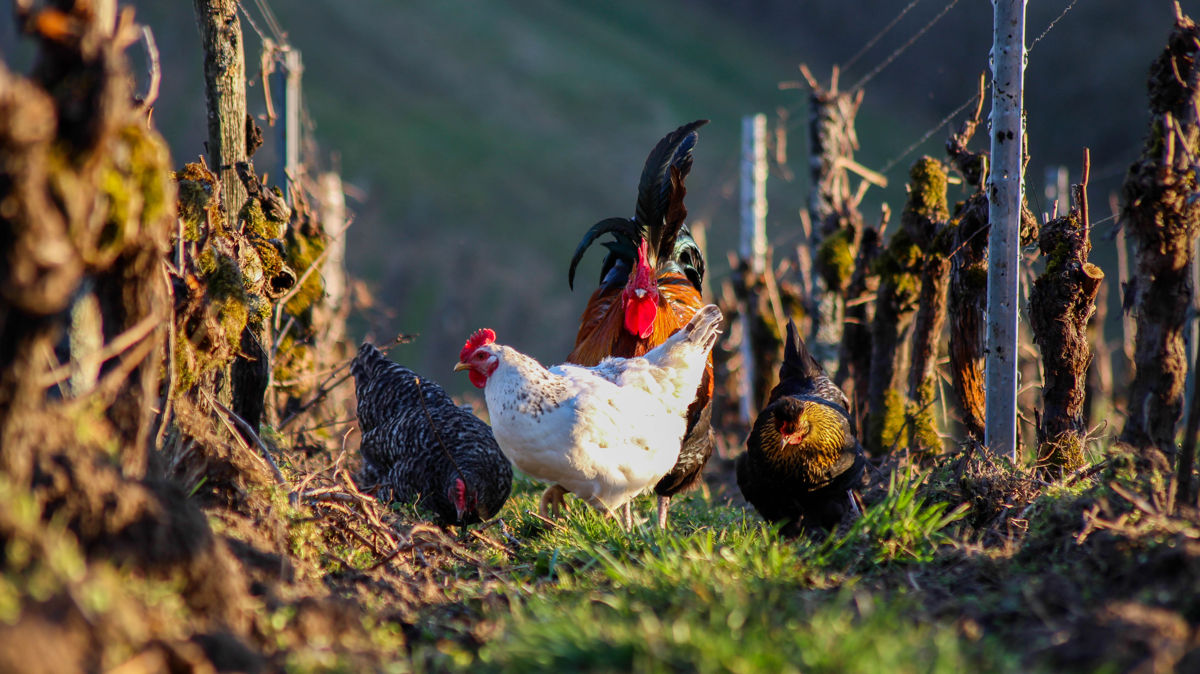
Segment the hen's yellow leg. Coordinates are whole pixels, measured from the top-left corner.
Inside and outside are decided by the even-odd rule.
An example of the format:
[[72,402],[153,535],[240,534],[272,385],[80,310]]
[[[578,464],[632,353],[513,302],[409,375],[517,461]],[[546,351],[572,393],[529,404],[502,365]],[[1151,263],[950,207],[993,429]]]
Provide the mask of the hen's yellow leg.
[[560,514],[566,508],[565,503],[565,494],[569,492],[560,485],[556,484],[546,489],[541,498],[539,506],[539,514],[543,517],[550,519],[557,519]]

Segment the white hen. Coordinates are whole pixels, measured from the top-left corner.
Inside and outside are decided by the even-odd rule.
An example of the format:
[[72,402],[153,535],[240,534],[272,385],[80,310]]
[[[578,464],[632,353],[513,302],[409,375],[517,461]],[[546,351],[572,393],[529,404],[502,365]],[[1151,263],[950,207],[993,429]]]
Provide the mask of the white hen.
[[546,369],[531,357],[494,342],[494,332],[486,329],[474,333],[465,345],[455,370],[469,370],[470,380],[484,391],[493,431],[502,451],[516,466],[534,478],[560,485],[597,509],[610,514],[653,485],[675,465],[686,426],[686,410],[692,402],[717,335],[722,313],[714,304],[699,309],[689,323],[656,348],[638,358],[608,358],[592,368],[565,364]]

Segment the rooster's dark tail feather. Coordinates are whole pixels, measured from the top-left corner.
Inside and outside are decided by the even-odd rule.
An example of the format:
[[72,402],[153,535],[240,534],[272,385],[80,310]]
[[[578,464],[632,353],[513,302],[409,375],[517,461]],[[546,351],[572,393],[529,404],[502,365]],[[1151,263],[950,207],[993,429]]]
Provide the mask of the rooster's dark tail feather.
[[649,247],[657,262],[674,259],[676,240],[684,223],[687,212],[682,202],[686,192],[684,183],[693,163],[692,153],[698,137],[696,130],[708,123],[708,120],[697,120],[678,128],[660,140],[647,157],[639,183],[635,217],[649,243]]
[[684,274],[698,290],[704,273],[704,258],[685,224],[687,213],[683,201],[686,191],[684,183],[693,163],[692,151],[697,141],[696,129],[706,124],[709,120],[698,120],[682,126],[661,139],[647,157],[640,180],[634,219],[608,218],[593,225],[585,234],[572,257],[568,273],[569,284],[572,288],[577,266],[588,248],[603,234],[612,234],[614,240],[603,243],[609,251],[602,264],[601,277],[603,283],[626,281],[619,269],[613,280],[606,281],[609,272],[623,262],[624,274],[635,265],[639,243],[645,238],[648,244],[651,266],[660,269],[671,267]]

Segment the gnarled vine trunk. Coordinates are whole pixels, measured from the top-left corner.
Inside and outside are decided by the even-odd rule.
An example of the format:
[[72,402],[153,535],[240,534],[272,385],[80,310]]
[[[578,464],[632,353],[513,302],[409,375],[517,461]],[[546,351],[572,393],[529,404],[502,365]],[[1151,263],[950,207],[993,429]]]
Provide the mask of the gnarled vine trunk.
[[1132,242],[1135,268],[1126,291],[1125,306],[1135,315],[1137,327],[1134,351],[1135,375],[1129,398],[1128,418],[1120,439],[1145,453],[1157,451],[1169,460],[1175,456],[1175,434],[1182,408],[1187,367],[1183,335],[1193,296],[1191,273],[1195,238],[1200,228],[1200,202],[1192,198],[1200,188],[1191,164],[1200,153],[1200,130],[1195,111],[1200,99],[1200,31],[1190,18],[1179,16],[1166,48],[1151,66],[1148,85],[1152,120],[1141,158],[1131,166],[1122,189],[1122,219]]
[[1043,404],[1038,433],[1038,463],[1041,470],[1059,476],[1083,466],[1084,410],[1088,370],[1094,353],[1088,339],[1088,322],[1095,310],[1095,301],[1104,273],[1087,259],[1091,249],[1088,224],[1080,208],[1074,208],[1068,215],[1052,220],[1041,227],[1039,246],[1046,257],[1046,269],[1034,282],[1030,295],[1030,319],[1035,342],[1040,348],[1044,367]]

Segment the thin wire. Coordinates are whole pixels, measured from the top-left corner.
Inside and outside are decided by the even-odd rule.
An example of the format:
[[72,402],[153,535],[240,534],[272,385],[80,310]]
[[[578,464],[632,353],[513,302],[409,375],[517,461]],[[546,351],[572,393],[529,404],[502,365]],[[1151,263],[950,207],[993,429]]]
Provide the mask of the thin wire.
[[935,133],[947,124],[968,107],[976,102],[978,94],[972,96],[945,117],[916,141],[898,155],[886,163],[882,169],[880,169],[880,173],[885,174],[897,164],[902,159],[926,141]]
[[846,91],[854,92],[860,89],[889,65],[929,30],[957,4],[958,0],[952,0],[928,23],[913,35],[910,39],[895,50],[876,67]]
[[261,41],[265,41],[267,39],[265,35],[253,18],[242,4],[238,3],[238,8],[242,15],[250,25],[253,30],[258,36]]
[[839,68],[843,71],[847,71],[851,67],[888,32],[899,23],[904,16],[920,2],[920,0],[912,0],[898,15],[873,37],[856,53]]
[[1034,46],[1044,38],[1066,14],[1070,12],[1079,0],[1071,0],[1069,3],[1057,17],[1052,21],[1048,25],[1043,31],[1026,49],[1026,53],[1032,50]]
[[269,4],[264,0],[255,0],[255,4],[258,6],[259,10],[268,26],[271,30],[277,42],[282,45],[287,43],[286,36],[279,22]]

